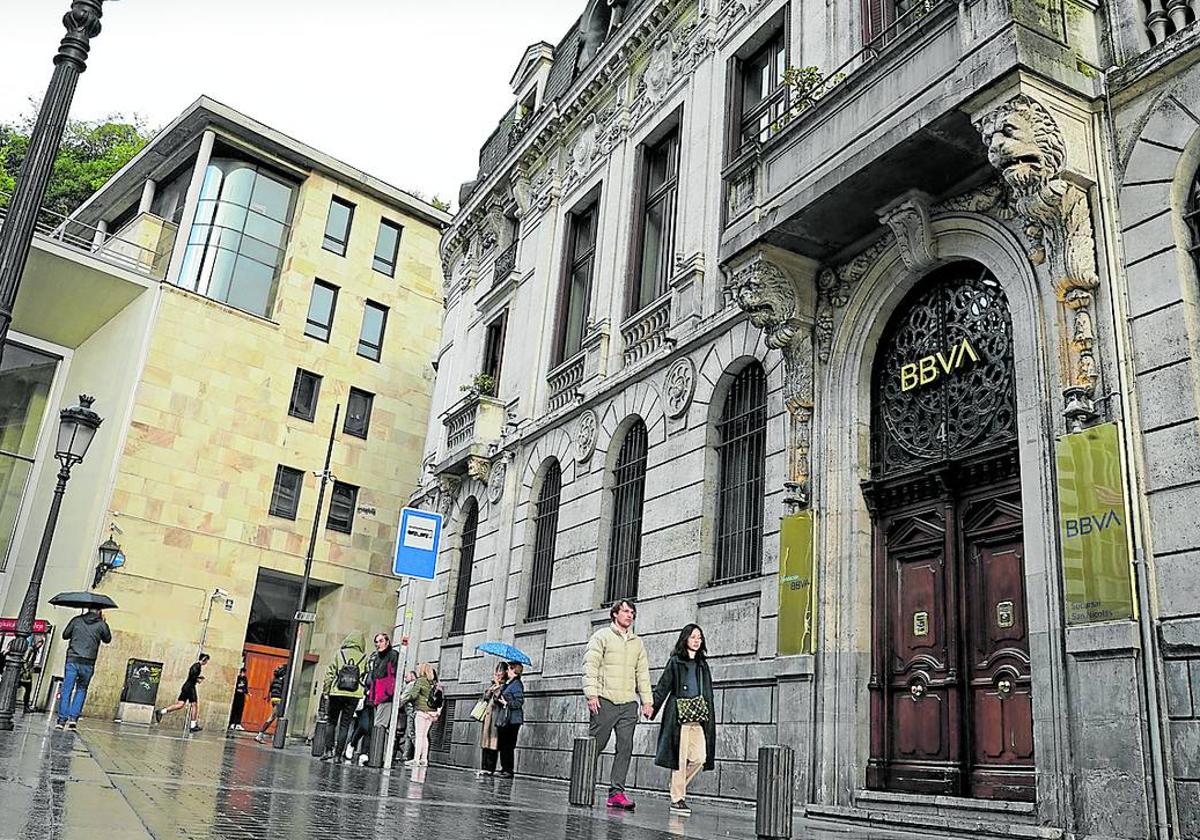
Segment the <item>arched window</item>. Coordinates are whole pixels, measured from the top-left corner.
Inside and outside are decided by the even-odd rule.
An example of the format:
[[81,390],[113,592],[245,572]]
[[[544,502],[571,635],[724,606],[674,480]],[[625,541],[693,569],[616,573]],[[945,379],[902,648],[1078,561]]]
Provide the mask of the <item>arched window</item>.
[[449,634],[453,636],[462,634],[465,630],[469,601],[478,526],[478,504],[472,496],[466,503],[466,514],[464,520],[452,615]]
[[556,543],[559,506],[561,490],[561,468],[556,458],[551,460],[544,472],[533,518],[534,542],[529,601],[526,621],[536,621],[548,618]]
[[1187,205],[1184,216],[1184,220],[1190,230],[1190,245],[1189,249],[1200,271],[1200,168],[1194,176]]
[[719,583],[756,576],[761,573],[764,497],[765,492],[766,406],[766,374],[757,361],[744,368],[734,380],[725,399],[722,415],[717,428],[717,450],[719,469],[714,577],[712,582]]
[[647,450],[647,432],[645,424],[639,419],[629,429],[624,438],[614,469],[613,504],[605,603],[612,603],[619,599],[634,599],[637,595],[642,536],[642,520]]

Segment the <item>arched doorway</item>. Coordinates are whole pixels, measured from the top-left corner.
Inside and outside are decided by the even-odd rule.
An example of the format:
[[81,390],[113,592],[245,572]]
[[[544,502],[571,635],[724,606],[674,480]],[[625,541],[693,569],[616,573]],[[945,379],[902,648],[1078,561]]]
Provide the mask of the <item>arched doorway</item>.
[[867,782],[872,789],[1030,801],[1035,797],[1032,706],[1011,319],[1007,300],[996,278],[977,263],[961,261],[939,269],[926,278],[900,305],[887,327],[875,359],[872,384],[872,471],[863,487],[874,523],[871,707],[871,753]]

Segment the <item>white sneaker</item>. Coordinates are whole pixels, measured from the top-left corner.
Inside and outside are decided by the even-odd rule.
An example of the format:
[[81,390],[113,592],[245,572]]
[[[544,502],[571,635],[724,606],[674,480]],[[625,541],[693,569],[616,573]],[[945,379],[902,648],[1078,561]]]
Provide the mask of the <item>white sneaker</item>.
[[415,759],[405,762],[406,767],[414,768],[420,766],[420,762]]
[[358,761],[359,766],[366,766],[368,762],[368,757],[365,753],[359,756]]
[[261,733],[255,734],[255,739],[257,743],[261,744],[265,742],[265,736]]
[[345,759],[349,761],[354,759],[354,750],[353,746],[348,745],[345,749],[344,754]]

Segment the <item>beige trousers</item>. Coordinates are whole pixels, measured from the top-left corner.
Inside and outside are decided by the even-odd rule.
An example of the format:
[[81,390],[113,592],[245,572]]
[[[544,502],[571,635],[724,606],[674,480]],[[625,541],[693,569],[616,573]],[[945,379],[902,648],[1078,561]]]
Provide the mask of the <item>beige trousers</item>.
[[700,724],[688,724],[681,727],[679,750],[679,767],[671,773],[670,796],[672,802],[684,800],[688,784],[703,768],[707,755],[707,750],[704,726]]

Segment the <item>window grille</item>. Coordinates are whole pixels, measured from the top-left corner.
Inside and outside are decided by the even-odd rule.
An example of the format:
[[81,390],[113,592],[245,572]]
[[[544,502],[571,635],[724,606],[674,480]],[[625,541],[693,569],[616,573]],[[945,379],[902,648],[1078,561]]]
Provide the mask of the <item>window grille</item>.
[[613,504],[605,603],[610,604],[620,599],[635,599],[637,595],[642,537],[642,525],[647,448],[647,431],[643,422],[639,419],[627,432],[620,450],[614,471]]
[[468,508],[464,523],[450,631],[450,635],[461,635],[465,630],[469,601],[478,524],[478,506],[473,498],[468,501]]
[[547,466],[538,497],[536,511],[533,518],[535,537],[527,622],[548,618],[556,544],[558,518],[561,489],[561,469],[556,458]]
[[439,753],[450,753],[453,743],[453,734],[456,711],[456,699],[446,699],[443,703],[442,713],[430,731],[430,750]]
[[1189,249],[1197,265],[1198,270],[1200,270],[1200,169],[1198,169],[1193,179],[1189,198],[1184,216],[1184,220],[1190,232],[1190,245]]
[[749,365],[736,377],[725,400],[722,417],[718,426],[718,445],[719,475],[714,584],[758,576],[762,567],[762,540],[765,485],[766,409],[766,377],[762,366],[756,362]]

